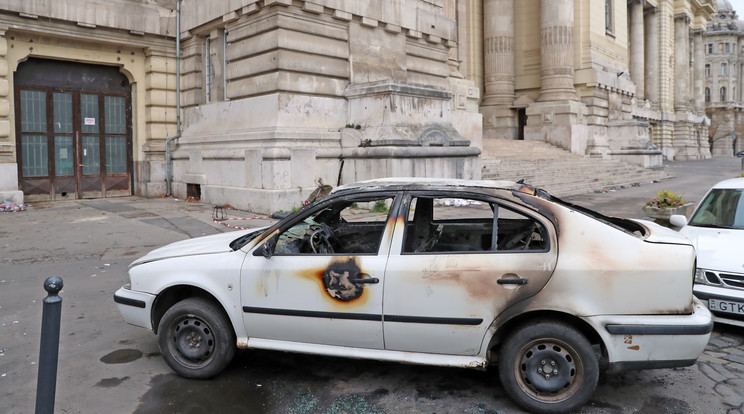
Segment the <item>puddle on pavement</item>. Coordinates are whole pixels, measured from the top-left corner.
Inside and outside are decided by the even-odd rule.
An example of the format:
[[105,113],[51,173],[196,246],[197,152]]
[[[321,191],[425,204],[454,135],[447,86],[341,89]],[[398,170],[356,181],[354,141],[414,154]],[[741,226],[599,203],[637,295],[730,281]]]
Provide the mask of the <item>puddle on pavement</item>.
[[243,377],[230,376],[226,379],[224,375],[212,380],[196,380],[182,378],[174,374],[163,374],[153,377],[150,383],[150,390],[140,399],[141,403],[134,413],[139,414],[158,414],[166,412],[177,413],[202,413],[206,414],[217,413],[248,413],[255,414],[271,412],[267,405],[267,399],[257,388]]
[[112,378],[107,378],[100,380],[96,385],[95,383],[94,387],[103,388],[111,388],[115,387],[119,385],[130,378],[130,377],[126,376],[125,377],[119,378],[114,377]]
[[142,357],[143,353],[141,351],[133,349],[120,349],[112,352],[102,357],[101,357],[100,361],[109,364],[118,364],[131,362],[136,360]]

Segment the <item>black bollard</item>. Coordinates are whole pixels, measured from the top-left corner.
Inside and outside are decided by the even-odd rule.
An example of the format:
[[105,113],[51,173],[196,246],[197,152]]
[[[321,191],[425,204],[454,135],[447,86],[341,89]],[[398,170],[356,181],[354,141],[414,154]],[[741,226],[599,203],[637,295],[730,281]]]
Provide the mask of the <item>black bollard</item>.
[[58,296],[58,292],[63,288],[63,280],[55,275],[46,279],[44,283],[44,289],[49,293],[43,301],[42,324],[36,400],[36,414],[52,414],[54,410],[59,344],[62,299]]

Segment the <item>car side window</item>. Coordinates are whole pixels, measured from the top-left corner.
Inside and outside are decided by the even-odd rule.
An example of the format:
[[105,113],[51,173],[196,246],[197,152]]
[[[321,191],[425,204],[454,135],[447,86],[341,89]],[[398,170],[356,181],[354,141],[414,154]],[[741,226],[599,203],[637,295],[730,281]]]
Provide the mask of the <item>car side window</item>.
[[414,197],[410,203],[407,218],[404,252],[413,253],[440,252],[543,251],[548,248],[547,232],[543,224],[535,218],[494,202],[472,198],[456,198]]
[[274,255],[331,254],[377,254],[384,231],[389,211],[393,198],[389,196],[351,200],[339,200],[309,214],[302,220],[280,233],[274,251]]

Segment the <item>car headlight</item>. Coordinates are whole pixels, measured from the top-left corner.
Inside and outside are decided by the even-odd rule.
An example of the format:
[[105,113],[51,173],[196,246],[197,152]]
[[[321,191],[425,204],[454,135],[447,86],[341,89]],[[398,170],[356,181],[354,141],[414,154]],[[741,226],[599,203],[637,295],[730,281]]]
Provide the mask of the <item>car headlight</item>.
[[696,268],[694,279],[695,284],[696,283],[703,284],[707,284],[707,282],[704,269],[698,268]]

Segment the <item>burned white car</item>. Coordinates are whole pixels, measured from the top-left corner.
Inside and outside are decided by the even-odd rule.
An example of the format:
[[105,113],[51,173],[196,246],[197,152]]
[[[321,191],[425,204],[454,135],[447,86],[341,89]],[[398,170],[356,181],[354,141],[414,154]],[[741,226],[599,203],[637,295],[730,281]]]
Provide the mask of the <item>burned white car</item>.
[[520,183],[423,179],[385,179],[343,186],[267,229],[228,233],[174,243],[149,253],[130,265],[130,282],[113,295],[126,322],[155,331],[165,360],[176,373],[189,378],[207,378],[218,374],[231,360],[237,348],[256,348],[444,366],[484,369],[497,364],[502,386],[521,407],[534,412],[568,412],[586,403],[594,392],[600,371],[690,366],[706,347],[713,325],[710,312],[692,294],[696,252],[688,240],[677,233],[652,223],[612,218],[563,202],[538,189]]

